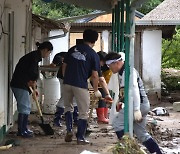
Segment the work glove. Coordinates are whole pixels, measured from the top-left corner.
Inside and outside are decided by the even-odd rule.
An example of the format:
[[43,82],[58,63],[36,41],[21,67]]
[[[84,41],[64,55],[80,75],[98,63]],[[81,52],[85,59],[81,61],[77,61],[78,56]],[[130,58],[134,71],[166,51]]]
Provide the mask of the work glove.
[[95,93],[94,91],[95,97],[100,98],[102,98],[102,95],[100,91],[98,89]]
[[142,120],[142,115],[140,110],[136,110],[135,112],[134,110],[134,120],[137,122],[141,122]]
[[110,96],[109,94],[105,96],[105,102],[112,102],[113,100],[111,96],[111,94]]
[[119,102],[119,100],[116,104],[116,111],[118,112],[122,109],[124,108],[124,103],[123,102]]

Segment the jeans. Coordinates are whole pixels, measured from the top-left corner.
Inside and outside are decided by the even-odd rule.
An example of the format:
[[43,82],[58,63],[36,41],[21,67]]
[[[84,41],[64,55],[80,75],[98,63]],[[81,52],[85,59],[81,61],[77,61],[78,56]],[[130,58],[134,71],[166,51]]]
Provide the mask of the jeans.
[[[146,117],[149,111],[150,107],[149,102],[146,100],[144,100],[143,103],[140,104],[140,110],[142,114],[142,118],[143,118],[142,122],[138,122],[140,123],[134,121],[133,126],[134,124],[134,132],[139,140],[142,142],[144,142],[150,138],[151,138],[150,134],[146,131]],[[124,129],[124,109],[121,109],[117,115],[113,120],[113,121],[112,125],[114,129],[116,132],[120,131]]]
[[31,110],[31,106],[30,97],[29,91],[23,89],[11,87],[12,91],[14,94],[15,98],[17,102],[17,109],[19,113],[25,114],[29,115]]

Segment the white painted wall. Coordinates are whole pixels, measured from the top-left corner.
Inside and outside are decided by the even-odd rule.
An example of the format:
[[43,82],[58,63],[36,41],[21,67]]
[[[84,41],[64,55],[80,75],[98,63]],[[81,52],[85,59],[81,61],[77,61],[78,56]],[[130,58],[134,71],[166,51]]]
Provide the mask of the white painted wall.
[[[22,57],[25,53],[25,46],[23,36],[26,36],[26,22],[27,20],[26,15],[26,10],[31,8],[31,0],[15,0],[17,1],[11,0],[6,0],[4,6],[4,0],[1,0],[0,3],[2,10],[0,10],[0,13],[2,13],[4,9],[4,13],[2,16],[2,20],[3,26],[6,32],[8,31],[8,13],[12,11],[14,11],[14,51],[13,66],[15,67],[20,57]],[[0,108],[0,127],[5,124],[6,124],[7,110],[7,92],[8,84],[7,80],[8,66],[8,42],[7,35],[3,35],[1,40],[0,41],[0,86],[1,84],[0,91],[0,101],[1,99]],[[14,110],[12,114],[15,112],[16,108],[15,98],[14,100],[14,104],[13,102]]]
[[[1,84],[0,89],[0,99],[2,100],[0,104],[0,128],[3,125],[4,121],[4,107],[5,109],[4,105],[6,105],[2,102],[4,102],[4,62],[5,64],[4,59],[4,54],[5,56],[4,47],[5,37],[1,35],[0,42],[0,86]],[[0,1],[0,6],[3,6],[1,7],[0,8],[0,13],[4,12],[3,11],[4,5],[3,1]],[[5,22],[5,18],[3,15],[2,21],[3,23]],[[0,34],[2,33],[2,29],[0,27]],[[2,25],[5,26],[5,24]]]
[[[51,63],[53,59],[56,54],[60,52],[67,52],[69,47],[69,33],[67,33],[65,37],[63,37],[55,39],[51,39],[50,41],[53,45],[53,51],[51,56],[50,57],[50,61]],[[51,36],[49,37],[59,35],[63,34],[63,30],[54,30],[52,31],[51,31],[49,35]]]
[[142,74],[145,87],[148,91],[160,92],[161,86],[161,59],[162,41],[162,31],[160,30],[145,30],[142,34],[142,59],[143,63]]
[[102,50],[107,53],[108,53],[109,47],[109,31],[108,30],[104,30],[104,32],[103,30],[101,36],[102,34]]
[[36,42],[40,42],[41,43],[42,42],[42,38],[41,33],[42,33],[41,29],[42,28],[37,25],[35,27],[35,24],[32,30],[32,50],[36,50],[37,49]]

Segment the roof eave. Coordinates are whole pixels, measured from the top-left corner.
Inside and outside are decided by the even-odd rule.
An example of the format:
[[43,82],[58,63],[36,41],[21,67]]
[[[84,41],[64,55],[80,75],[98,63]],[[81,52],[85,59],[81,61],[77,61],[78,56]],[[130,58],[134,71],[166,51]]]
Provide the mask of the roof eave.
[[180,20],[139,20],[135,22],[136,25],[141,26],[156,26],[161,25],[159,26],[164,25],[176,25],[174,26],[179,25],[180,25]]

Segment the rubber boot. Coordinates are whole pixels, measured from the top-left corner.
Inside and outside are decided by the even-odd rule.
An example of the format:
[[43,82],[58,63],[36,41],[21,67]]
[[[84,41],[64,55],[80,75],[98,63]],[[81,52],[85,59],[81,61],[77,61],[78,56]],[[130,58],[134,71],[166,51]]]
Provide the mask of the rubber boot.
[[121,138],[122,138],[124,134],[124,130],[120,130],[122,131],[117,131],[115,132],[119,140],[121,140]]
[[29,129],[28,129],[27,125],[28,127],[28,116],[30,115],[26,114],[24,116],[24,123],[22,124],[24,124],[23,128],[24,126],[26,133],[27,131],[27,134],[33,135],[33,131]]
[[108,108],[105,107],[104,110],[104,117],[108,120],[109,120],[108,113]]
[[76,106],[74,106],[73,118],[73,122],[75,123],[72,123],[76,126],[77,126],[78,118],[78,107]]
[[73,135],[72,128],[72,113],[69,111],[68,110],[65,114],[65,118],[67,131],[65,138],[65,142],[71,142],[72,140]]
[[61,124],[62,118],[62,116],[64,112],[64,108],[58,107],[56,107],[56,111],[54,121],[54,125],[60,127],[62,127],[62,122]]
[[24,118],[23,114],[19,113],[18,116],[18,129],[17,136],[21,136],[23,131],[23,122]]
[[77,144],[84,144],[82,145],[86,144],[89,144],[89,141],[85,139],[85,136],[87,124],[87,120],[83,119],[79,119],[78,121],[78,125],[76,126],[78,126],[77,131],[76,138],[77,136]]
[[25,138],[29,138],[34,136],[33,135],[26,132],[28,120],[27,122],[28,119],[26,118],[26,114],[19,113],[18,116],[18,131],[17,136],[21,136]]
[[150,137],[147,141],[143,142],[143,144],[147,149],[150,153],[152,153],[156,152],[156,154],[162,154],[162,153],[158,145],[155,141],[155,140],[151,138]]
[[107,124],[109,123],[109,120],[104,117],[104,108],[96,108],[97,118],[98,116],[98,122],[101,122]]

